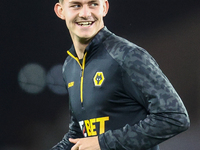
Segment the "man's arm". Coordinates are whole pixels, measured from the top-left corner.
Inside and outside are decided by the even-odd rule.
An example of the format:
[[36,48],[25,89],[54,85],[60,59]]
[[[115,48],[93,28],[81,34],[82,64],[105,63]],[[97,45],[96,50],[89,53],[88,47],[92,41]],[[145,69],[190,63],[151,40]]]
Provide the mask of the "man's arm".
[[[66,133],[61,141],[50,150],[71,150],[71,147],[75,146],[74,145],[74,144],[69,141],[69,138],[82,138],[83,136],[83,135],[78,122],[74,116],[73,113],[71,106],[71,103],[69,102],[70,118],[69,130],[68,133]],[[67,92],[68,93],[67,81],[65,73],[67,64],[68,62],[68,58],[70,57],[67,57],[63,66],[62,72],[63,74],[63,79],[66,84],[65,83]],[[69,97],[68,98],[69,100]]]
[[99,142],[101,149],[118,149],[122,150],[129,149],[140,150],[147,149],[151,148],[160,143],[172,137],[185,130],[189,127],[190,123],[188,115],[184,105],[182,101],[177,93],[169,81],[159,68],[159,67],[155,61],[145,50],[137,48],[128,53],[123,63],[122,68],[124,69],[125,73],[123,80],[124,80],[124,87],[129,95],[135,99],[137,99],[140,104],[144,106],[149,114],[145,119],[141,121],[134,125],[127,125],[120,129],[114,130],[113,131],[109,130],[103,134],[99,135]]
[[75,145],[69,141],[69,138],[83,138],[83,135],[81,130],[77,121],[73,115],[71,115],[71,121],[69,125],[69,132],[65,134],[62,140],[63,141],[61,141],[50,150],[71,150],[71,146],[72,147]]

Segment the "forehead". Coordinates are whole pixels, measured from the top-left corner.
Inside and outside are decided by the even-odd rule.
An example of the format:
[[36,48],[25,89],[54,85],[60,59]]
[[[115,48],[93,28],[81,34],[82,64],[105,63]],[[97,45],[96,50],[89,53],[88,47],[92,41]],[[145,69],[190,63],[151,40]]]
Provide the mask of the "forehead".
[[72,3],[75,2],[85,3],[90,2],[99,2],[104,0],[63,0],[63,1],[71,3],[72,1]]

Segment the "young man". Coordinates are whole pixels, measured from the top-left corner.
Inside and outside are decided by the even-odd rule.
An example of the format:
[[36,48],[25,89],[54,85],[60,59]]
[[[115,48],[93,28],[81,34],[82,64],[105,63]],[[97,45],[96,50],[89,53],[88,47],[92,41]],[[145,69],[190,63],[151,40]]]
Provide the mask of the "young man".
[[168,139],[185,130],[189,127],[189,120],[187,112],[180,98],[169,81],[160,69],[156,62],[146,50],[112,33],[104,26],[103,17],[105,17],[109,8],[109,4],[107,0],[61,0],[55,6],[55,11],[58,17],[65,21],[74,44],[68,52],[69,56],[67,57],[63,67],[63,74],[69,95],[70,104],[71,120],[69,131],[64,137],[62,141],[52,148],[52,150],[108,150],[112,149],[119,150],[159,150],[158,144]]

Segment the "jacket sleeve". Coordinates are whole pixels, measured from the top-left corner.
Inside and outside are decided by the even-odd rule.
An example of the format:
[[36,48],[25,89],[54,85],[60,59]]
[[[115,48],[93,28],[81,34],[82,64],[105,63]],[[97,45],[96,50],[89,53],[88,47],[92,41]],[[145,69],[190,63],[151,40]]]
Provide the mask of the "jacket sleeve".
[[190,125],[189,118],[185,107],[182,101],[177,93],[167,78],[162,72],[154,59],[144,50],[140,48],[138,48],[129,52],[124,58],[124,60],[121,66],[122,66],[124,73],[123,75],[124,87],[126,91],[132,99],[136,99],[146,110],[148,114],[146,118],[133,125],[128,124],[120,129],[105,132],[104,134],[99,135],[99,141],[101,149],[104,150],[118,149],[123,150],[127,149],[138,150],[145,150],[151,148],[164,141],[176,135],[181,132],[185,131]]
[[69,138],[83,138],[83,135],[81,130],[79,124],[73,115],[73,113],[74,112],[70,111],[71,112],[70,117],[71,115],[71,120],[69,125],[69,129],[68,133],[66,133],[61,141],[50,150],[71,150],[71,147],[75,144],[73,144],[69,142]]

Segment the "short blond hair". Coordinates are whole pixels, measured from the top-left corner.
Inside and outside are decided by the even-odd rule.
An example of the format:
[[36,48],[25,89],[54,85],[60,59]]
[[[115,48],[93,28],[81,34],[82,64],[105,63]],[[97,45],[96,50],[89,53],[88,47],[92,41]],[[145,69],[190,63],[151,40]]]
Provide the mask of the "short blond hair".
[[[59,3],[63,3],[64,0],[59,0]],[[106,1],[107,1],[108,0],[106,0]]]
[[63,3],[64,0],[59,0],[59,3]]

